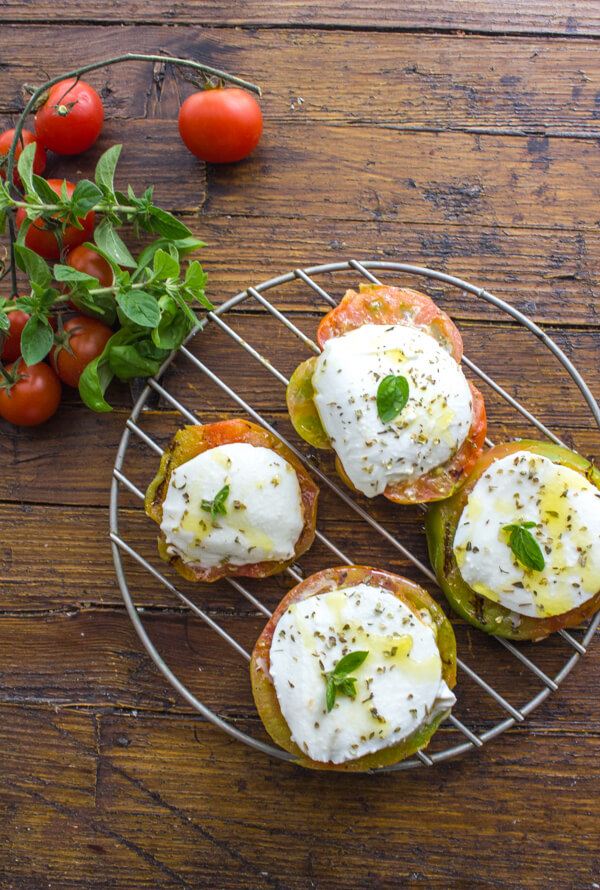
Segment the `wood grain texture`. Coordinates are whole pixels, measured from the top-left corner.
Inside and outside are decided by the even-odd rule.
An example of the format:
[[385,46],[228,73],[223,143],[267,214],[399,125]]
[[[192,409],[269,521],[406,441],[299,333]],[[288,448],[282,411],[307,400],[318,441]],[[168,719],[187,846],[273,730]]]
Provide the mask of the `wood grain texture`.
[[[512,732],[499,739],[488,758],[473,757],[440,766],[433,787],[431,774],[424,770],[385,777],[319,776],[279,764],[234,743],[225,743],[217,731],[190,718],[128,716],[108,713],[94,719],[87,714],[10,706],[0,727],[1,761],[11,772],[26,762],[31,779],[17,787],[12,782],[6,790],[7,810],[3,830],[13,838],[3,866],[14,887],[36,890],[46,882],[76,889],[206,887],[339,888],[340,860],[356,888],[409,886],[418,881],[435,888],[539,886],[539,858],[552,870],[554,886],[591,887],[598,876],[595,854],[599,837],[594,805],[598,792],[594,763],[598,753],[598,735],[591,732],[563,746],[544,734],[530,734],[520,746]],[[572,822],[579,826],[576,848],[564,828]],[[66,858],[61,846],[50,842],[59,833],[70,851]],[[504,775],[501,795],[493,778],[498,773]],[[532,772],[544,774],[544,783],[531,781]],[[93,796],[77,790],[77,784],[93,788]],[[181,783],[181,769],[185,768],[190,780]],[[30,830],[18,830],[25,821]]]
[[[562,4],[540,0],[511,0],[500,5],[489,0],[440,0],[425,4],[412,0],[399,4],[391,0],[382,0],[375,13],[373,4],[362,2],[341,7],[333,1],[302,3],[297,0],[288,0],[275,4],[266,3],[256,4],[250,1],[220,3],[217,7],[206,0],[194,0],[185,4],[176,4],[155,0],[141,6],[131,2],[119,4],[119,18],[124,22],[156,22],[169,25],[252,26],[268,25],[306,27],[330,26],[339,28],[392,29],[431,29],[437,31],[455,30],[522,33],[533,32],[574,36],[585,34],[597,35],[600,30],[600,15],[594,0],[575,0]],[[93,0],[83,7],[74,0],[69,0],[61,9],[60,21],[90,22],[112,24],[114,18],[105,6]],[[45,3],[24,6],[14,0],[3,0],[5,20],[41,22],[56,21],[59,15],[52,5]]]

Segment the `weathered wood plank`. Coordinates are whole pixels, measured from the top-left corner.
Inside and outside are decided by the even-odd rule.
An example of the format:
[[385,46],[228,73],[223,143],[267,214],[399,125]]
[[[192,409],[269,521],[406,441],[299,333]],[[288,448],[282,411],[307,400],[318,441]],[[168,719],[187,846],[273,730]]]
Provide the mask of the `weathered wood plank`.
[[[125,133],[118,121],[108,121],[97,144],[75,162],[57,159],[48,169],[49,175],[77,178],[77,170],[89,170],[102,151],[115,142],[125,142],[116,183],[121,187],[130,182],[138,194],[154,181],[156,202],[178,213],[217,216],[236,215],[288,219],[301,215],[316,218],[377,221],[381,227],[399,224],[450,226],[454,225],[583,229],[596,226],[594,211],[598,185],[597,140],[548,137],[513,137],[464,133],[407,132],[358,126],[353,128],[312,123],[308,142],[304,123],[277,122],[248,159],[235,165],[211,165],[209,170],[189,154],[177,136],[175,121],[165,121],[159,129],[153,120],[129,120]],[[164,142],[170,145],[169,164],[165,164]]]
[[[4,614],[0,627],[2,686],[0,693],[0,705],[29,703],[61,707],[124,708],[140,712],[187,713],[194,711],[167,682],[145,652],[124,609],[90,609],[71,614],[57,613],[30,617]],[[268,739],[255,715],[247,661],[199,619],[189,614],[176,614],[165,611],[144,612],[141,619],[152,642],[173,673],[207,707],[225,720],[250,719],[247,727],[252,737]],[[514,707],[523,708],[545,688],[541,681],[496,641],[456,620],[457,649],[461,658]],[[550,696],[534,719],[538,728],[553,726],[568,729],[596,729],[600,726],[597,711],[589,702],[593,692],[592,672],[597,670],[600,653],[596,645],[585,658],[586,667],[579,683],[571,681],[567,698],[560,692]],[[459,671],[455,715],[475,732],[487,731],[506,718],[506,711],[463,672]],[[250,653],[266,622],[265,616],[216,613],[206,605],[214,620]],[[557,635],[542,643],[521,647],[541,670],[553,678],[564,667],[573,650]],[[442,750],[461,741],[450,727],[448,733],[432,744],[432,751]],[[583,709],[588,702],[585,722],[573,721],[569,703]],[[270,604],[276,606],[280,593]]]
[[[507,734],[477,754],[450,763],[389,776],[322,775],[281,764],[224,737],[219,731],[190,718],[100,715],[97,741],[93,740],[90,716],[11,706],[5,708],[0,730],[2,764],[14,775],[26,761],[30,778],[24,783],[2,783],[6,814],[1,831],[7,842],[3,864],[10,884],[29,890],[57,881],[63,887],[91,890],[217,886],[292,888],[339,888],[339,862],[359,890],[395,887],[418,879],[435,888],[482,886],[482,874],[494,874],[485,886],[539,888],[539,859],[543,859],[557,886],[591,886],[598,876],[594,859],[599,837],[596,815],[598,735],[593,732],[579,735],[531,733],[524,728]],[[84,774],[94,764],[97,769],[94,800],[73,796],[62,776]],[[527,806],[515,807],[526,790]],[[577,826],[577,841],[574,845],[570,826]],[[544,783],[531,779],[543,773]]]
[[[322,122],[406,129],[468,129],[535,134],[599,133],[595,85],[600,72],[593,41],[583,40],[406,34],[400,39],[393,33],[377,34],[377,54],[373,53],[373,34],[361,32],[274,30],[208,30],[200,28],[168,29],[147,26],[86,28],[85,40],[78,40],[79,26],[64,26],[59,30],[31,25],[11,29],[11,55],[0,72],[0,112],[13,115],[22,105],[21,84],[39,82],[40,76],[30,49],[32,40],[47,47],[45,71],[54,76],[69,68],[110,57],[133,46],[137,52],[162,52],[178,57],[190,56],[213,67],[227,69],[260,84],[264,92],[261,104],[269,131],[276,121]],[[175,120],[182,100],[192,89],[173,71],[160,78],[153,77],[151,63],[121,63],[87,76],[102,94],[106,115],[113,120],[140,117]]]
[[[254,4],[248,0],[236,3],[211,4],[208,0],[198,0],[175,6],[159,0],[153,0],[142,7],[132,3],[119,4],[119,18],[124,22],[150,22],[174,25],[240,26],[247,27],[266,25],[294,26],[299,28],[329,26],[340,28],[393,29],[423,29],[439,31],[466,31],[562,34],[572,36],[600,33],[600,16],[594,0],[576,0],[563,8],[536,0],[511,0],[499,6],[490,0],[440,0],[425,4],[410,0],[399,5],[391,0],[382,0],[374,19],[372,6],[363,4],[341,7],[333,1],[301,3],[296,0],[285,0],[277,4]],[[83,7],[78,3],[70,0],[61,8],[60,19],[55,7],[46,2],[25,6],[15,0],[4,0],[5,21],[34,22],[72,21],[110,24],[115,20],[98,0],[92,0]]]

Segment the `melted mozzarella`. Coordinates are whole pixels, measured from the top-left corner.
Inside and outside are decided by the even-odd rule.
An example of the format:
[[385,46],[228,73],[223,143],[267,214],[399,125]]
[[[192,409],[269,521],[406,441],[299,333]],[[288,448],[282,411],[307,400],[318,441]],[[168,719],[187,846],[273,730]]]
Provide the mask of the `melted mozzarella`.
[[[371,497],[383,492],[388,484],[410,482],[451,459],[467,437],[472,421],[472,400],[468,384],[458,364],[431,336],[405,325],[366,325],[326,342],[313,376],[314,401],[323,425],[347,475],[356,489]],[[384,424],[378,416],[376,399],[379,383],[387,375],[404,376],[410,385],[407,406],[392,420]]]
[[[291,559],[303,527],[303,514],[300,488],[296,472],[288,462],[271,449],[240,442],[223,445],[203,452],[173,471],[164,504],[161,527],[170,553],[179,555],[185,562],[207,568],[221,564],[244,565],[250,563]],[[210,503],[225,485],[229,487],[224,514],[218,513],[212,518],[210,508],[203,510],[201,502]]]
[[[341,763],[401,742],[421,726],[452,707],[455,697],[443,679],[440,655],[433,629],[396,597],[377,586],[361,584],[314,596],[290,606],[276,626],[270,651],[270,671],[281,710],[296,744],[315,761]],[[332,711],[326,709],[326,673],[333,670],[345,653],[368,650],[367,659],[350,675],[356,678],[356,696],[350,697],[338,693]]]
[[[453,544],[455,556],[462,576],[472,589],[513,611],[531,617],[548,617],[564,613],[586,601],[600,590],[600,492],[582,474],[526,450],[498,460],[490,466],[474,487],[459,521]],[[546,566],[540,571],[525,567],[519,562],[509,546],[510,535],[503,526],[528,522],[536,522],[536,527],[529,529],[539,543]]]

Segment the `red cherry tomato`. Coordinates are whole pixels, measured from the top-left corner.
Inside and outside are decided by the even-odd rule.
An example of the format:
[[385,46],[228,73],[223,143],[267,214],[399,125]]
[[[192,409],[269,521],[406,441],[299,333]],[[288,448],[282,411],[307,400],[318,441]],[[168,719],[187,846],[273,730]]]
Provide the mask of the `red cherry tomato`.
[[114,276],[112,268],[106,259],[95,251],[81,244],[70,251],[66,259],[66,264],[79,271],[92,276],[98,279],[100,286],[104,287],[108,287],[113,284]]
[[5,338],[2,343],[2,347],[0,355],[1,360],[7,362],[13,362],[21,355],[21,348],[20,344],[22,331],[30,316],[26,313],[17,309],[13,309],[8,313],[9,321],[9,330],[3,334]]
[[96,91],[88,84],[71,78],[60,82],[51,88],[47,100],[35,115],[35,130],[38,137],[47,148],[59,154],[66,155],[78,154],[91,146],[96,140],[102,128],[104,113],[102,103]]
[[[30,130],[23,129],[15,149],[15,169],[13,173],[13,182],[17,185],[21,185],[21,180],[16,169],[16,164],[25,146],[35,142],[36,147],[33,164],[33,172],[38,175],[42,173],[46,166],[46,153],[42,144]],[[4,167],[8,153],[12,143],[15,131],[13,128],[0,133],[0,177],[4,180],[6,177],[6,171]]]
[[[43,220],[38,217],[28,229],[25,239],[25,245],[46,259],[57,261],[60,257],[60,248],[54,232],[46,228]],[[94,230],[95,216],[94,211],[90,211],[85,218],[78,220],[84,227],[80,229],[69,225],[63,234],[63,248],[68,250],[90,239]],[[57,179],[47,179],[48,183],[55,192],[60,195],[63,180]],[[17,226],[21,226],[26,217],[26,211],[21,207],[17,212]],[[67,180],[66,185],[68,197],[72,195],[75,185]]]
[[50,353],[51,364],[62,381],[73,387],[78,386],[80,376],[87,365],[102,353],[113,332],[108,326],[98,320],[85,316],[78,316],[67,321],[64,326],[65,338],[62,344],[60,332],[57,336],[59,343],[53,347]]
[[237,161],[249,155],[258,144],[263,129],[263,120],[260,107],[252,95],[239,88],[222,89],[218,88],[194,93],[185,100],[180,109],[178,121],[181,138],[190,152],[205,161],[216,163],[227,163]]
[[9,384],[3,384],[0,388],[0,415],[11,423],[22,426],[33,426],[42,423],[51,417],[57,409],[61,398],[61,384],[55,372],[48,364],[41,362],[31,366],[26,366],[21,359],[6,368],[9,375],[15,374],[16,382]]

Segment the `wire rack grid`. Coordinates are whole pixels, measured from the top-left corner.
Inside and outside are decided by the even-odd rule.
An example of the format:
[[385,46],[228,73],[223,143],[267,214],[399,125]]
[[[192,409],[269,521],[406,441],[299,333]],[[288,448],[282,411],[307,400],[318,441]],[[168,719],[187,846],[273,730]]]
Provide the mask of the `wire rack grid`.
[[[171,668],[152,642],[141,617],[144,609],[135,605],[130,591],[123,559],[124,555],[138,565],[227,643],[241,660],[242,665],[250,660],[250,653],[164,574],[122,537],[119,531],[120,491],[124,490],[143,501],[144,493],[122,470],[132,435],[152,452],[161,455],[163,448],[142,429],[141,419],[150,399],[155,393],[192,425],[199,422],[195,414],[161,384],[161,379],[174,358],[172,354],[147,385],[137,401],[126,424],[114,465],[110,506],[110,535],[116,574],[129,616],[146,650],[158,668],[177,692],[203,717],[232,737],[265,754],[289,761],[294,759],[292,755],[239,728],[201,702]],[[250,368],[257,362],[285,387],[289,380],[269,359],[236,332],[223,318],[227,312],[243,304],[251,303],[281,324],[310,351],[317,354],[320,348],[263,294],[293,281],[301,281],[327,310],[338,303],[315,278],[352,274],[375,284],[381,283],[375,273],[388,273],[425,279],[458,289],[462,295],[470,294],[507,314],[534,335],[558,360],[580,392],[596,424],[600,430],[600,410],[587,385],[572,363],[552,339],[526,315],[487,291],[455,277],[423,267],[400,263],[352,260],[295,270],[247,289],[207,314],[200,327],[217,326],[247,355]],[[481,672],[459,657],[458,668],[479,694],[490,699],[502,716],[492,725],[481,729],[475,716],[471,726],[451,713],[448,721],[459,740],[431,753],[421,752],[384,770],[393,771],[432,765],[478,748],[508,729],[520,723],[552,693],[556,690],[586,650],[600,623],[599,612],[581,632],[579,640],[573,632],[560,631],[560,668],[551,672],[541,667],[521,649],[506,639],[494,637],[507,658],[513,659],[536,685],[525,703],[517,706],[482,676]],[[426,587],[438,586],[432,570],[334,480],[274,428],[212,369],[190,351],[188,342],[176,354],[189,362],[193,373],[203,375],[222,391],[232,404],[285,442],[315,477],[376,534],[380,536],[426,578]],[[565,443],[474,362],[464,355],[463,361],[470,371],[513,408],[544,437],[558,444]],[[272,612],[239,579],[231,578],[227,582],[259,612],[268,618]],[[355,561],[317,528],[316,538],[335,558],[336,563],[351,564]],[[302,569],[295,564],[286,571],[295,584],[303,578]]]

